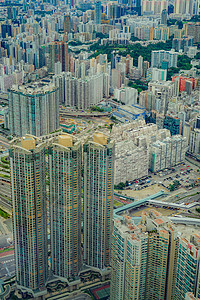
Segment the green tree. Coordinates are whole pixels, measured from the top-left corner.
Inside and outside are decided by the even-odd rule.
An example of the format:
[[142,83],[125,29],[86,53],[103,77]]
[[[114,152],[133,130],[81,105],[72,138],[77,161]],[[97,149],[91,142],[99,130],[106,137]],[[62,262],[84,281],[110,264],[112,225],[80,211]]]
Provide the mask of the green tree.
[[173,183],[174,187],[177,188],[181,185],[179,181],[178,180],[174,180]]
[[117,185],[114,185],[115,190],[116,189],[123,190],[125,187],[125,183],[121,182]]

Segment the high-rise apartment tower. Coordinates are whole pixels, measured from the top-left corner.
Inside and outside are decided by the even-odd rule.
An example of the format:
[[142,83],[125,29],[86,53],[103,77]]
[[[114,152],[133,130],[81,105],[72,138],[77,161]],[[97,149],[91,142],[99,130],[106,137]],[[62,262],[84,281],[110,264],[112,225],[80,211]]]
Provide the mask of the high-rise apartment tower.
[[114,179],[113,181],[114,163],[114,144],[112,141],[108,141],[106,135],[99,133],[93,134],[93,139],[84,144],[83,152],[84,178],[84,233],[84,263],[94,268],[100,269],[104,269],[109,266],[110,250],[110,243],[112,226],[113,204],[113,187]]
[[59,128],[59,104],[58,89],[53,85],[35,82],[31,84],[18,86],[19,85],[13,85],[9,92],[9,106],[10,128],[11,134],[22,137],[26,134],[31,134],[35,136],[39,136],[48,134],[54,131]]
[[53,142],[49,149],[49,169],[50,191],[50,221],[51,243],[52,270],[55,276],[59,276],[62,280],[69,279],[76,279],[81,266],[81,168],[82,154],[81,143],[73,140],[72,136],[68,135],[59,135]]
[[10,154],[11,179],[13,212],[13,225],[15,253],[16,275],[17,287],[23,291],[26,292],[32,293],[33,297],[38,297],[46,293],[45,282],[46,284],[48,273],[48,268],[47,229],[46,189],[45,185],[46,175],[45,150],[45,144],[40,142],[37,138],[31,136],[27,136],[20,139],[15,139],[11,145]]

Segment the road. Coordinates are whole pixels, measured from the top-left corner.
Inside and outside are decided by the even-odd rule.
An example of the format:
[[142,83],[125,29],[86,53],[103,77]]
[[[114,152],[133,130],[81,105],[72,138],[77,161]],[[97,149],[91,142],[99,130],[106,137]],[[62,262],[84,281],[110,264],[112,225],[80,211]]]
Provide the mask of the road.
[[3,257],[0,257],[0,279],[5,280],[11,277],[15,274],[15,265],[14,252],[13,254],[9,254]]
[[0,194],[0,208],[1,206],[3,210],[4,207],[7,211],[12,212],[12,205],[10,201],[6,199],[2,196]]
[[78,111],[71,112],[64,110],[60,110],[60,116],[63,117],[101,117],[110,116],[110,113],[97,113],[99,112],[95,113],[91,113],[81,112],[76,112]]
[[90,298],[89,296],[85,294],[81,294],[81,295],[74,296],[67,298],[64,299],[68,300],[91,300],[91,296]]
[[9,149],[10,147],[10,145],[7,139],[1,135],[0,136],[0,145],[4,145],[5,148]]
[[69,292],[68,292],[58,295],[47,297],[48,300],[91,300],[91,297],[85,293],[82,293],[78,295],[75,295],[75,292],[73,296],[69,296],[69,294],[68,296]]

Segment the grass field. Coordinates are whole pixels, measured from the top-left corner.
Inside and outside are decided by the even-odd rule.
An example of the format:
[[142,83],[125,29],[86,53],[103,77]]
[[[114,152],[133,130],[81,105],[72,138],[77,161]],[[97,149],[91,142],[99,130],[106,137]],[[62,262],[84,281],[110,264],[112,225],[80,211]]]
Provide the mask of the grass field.
[[123,205],[122,203],[115,200],[114,201],[114,206],[119,207]]

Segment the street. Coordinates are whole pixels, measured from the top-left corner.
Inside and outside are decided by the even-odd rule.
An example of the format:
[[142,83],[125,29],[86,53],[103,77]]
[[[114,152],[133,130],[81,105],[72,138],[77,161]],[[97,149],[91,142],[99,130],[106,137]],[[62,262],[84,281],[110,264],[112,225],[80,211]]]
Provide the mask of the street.
[[[15,263],[14,254],[14,250],[12,251],[8,251],[8,255],[6,255],[6,252],[1,254],[4,254],[5,256],[0,257],[0,279],[5,280],[11,277],[15,274]],[[10,253],[13,252],[12,254]]]

